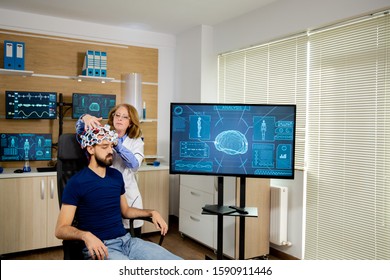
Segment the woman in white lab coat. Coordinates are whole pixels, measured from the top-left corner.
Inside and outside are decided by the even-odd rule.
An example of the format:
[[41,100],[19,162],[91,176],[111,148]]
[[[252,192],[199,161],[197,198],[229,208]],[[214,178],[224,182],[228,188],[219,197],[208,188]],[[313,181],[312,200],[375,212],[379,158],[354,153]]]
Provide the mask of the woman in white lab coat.
[[[118,132],[118,143],[114,148],[113,162],[112,167],[116,168],[122,173],[125,184],[126,196],[129,206],[143,209],[142,198],[138,186],[136,178],[136,174],[141,165],[144,158],[144,143],[141,137],[140,123],[137,110],[131,104],[118,104],[109,112],[108,124]],[[81,133],[88,128],[93,127],[101,126],[101,122],[102,118],[99,118],[86,114],[79,118],[76,124],[76,132]],[[139,237],[141,233],[141,226],[143,225],[143,221],[139,220],[134,221],[135,235]],[[129,220],[124,218],[123,223],[125,228],[129,229]]]

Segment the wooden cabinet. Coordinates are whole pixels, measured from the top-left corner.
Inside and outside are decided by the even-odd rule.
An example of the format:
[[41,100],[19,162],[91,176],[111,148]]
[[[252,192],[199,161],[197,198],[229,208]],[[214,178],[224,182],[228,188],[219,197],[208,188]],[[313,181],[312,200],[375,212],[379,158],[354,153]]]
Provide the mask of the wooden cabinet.
[[[269,254],[269,233],[270,229],[269,225],[270,213],[270,180],[266,179],[246,178],[246,207],[257,207],[258,211],[258,218],[251,217],[245,218],[245,237],[239,236],[239,218],[236,218],[236,253],[238,250],[239,238],[245,238],[245,259],[248,259],[256,257],[264,256]],[[237,206],[239,204],[240,192],[239,194],[240,179],[237,179]],[[236,254],[236,258],[238,258],[238,254]]]
[[[158,211],[168,224],[169,208],[169,177],[168,170],[159,169],[153,168],[155,169],[151,169],[141,170],[138,173],[138,185],[143,201],[143,205],[144,209],[154,209]],[[142,233],[145,233],[158,231],[153,224],[149,223],[144,223],[144,225],[142,228]]]
[[61,241],[54,236],[55,226],[59,211],[56,181],[56,176],[33,176],[31,177],[5,178],[0,179],[0,223],[1,227],[0,242],[0,254],[4,254],[9,253],[61,245]]

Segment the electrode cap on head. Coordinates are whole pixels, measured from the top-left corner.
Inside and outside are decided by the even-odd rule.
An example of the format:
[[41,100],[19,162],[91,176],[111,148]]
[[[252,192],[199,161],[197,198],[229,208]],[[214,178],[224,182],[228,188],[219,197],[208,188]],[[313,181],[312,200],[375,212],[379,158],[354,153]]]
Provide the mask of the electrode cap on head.
[[118,141],[118,135],[114,130],[110,130],[110,126],[107,124],[105,125],[97,128],[93,128],[89,129],[78,136],[82,139],[81,140],[80,144],[83,149],[87,147],[87,146],[91,146],[102,143],[102,141],[106,140],[116,145]]

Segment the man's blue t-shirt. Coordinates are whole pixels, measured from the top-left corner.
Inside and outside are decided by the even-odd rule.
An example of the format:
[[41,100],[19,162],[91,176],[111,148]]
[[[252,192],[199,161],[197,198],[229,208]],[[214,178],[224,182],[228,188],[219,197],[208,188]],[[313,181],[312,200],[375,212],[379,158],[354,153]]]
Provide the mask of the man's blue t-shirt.
[[119,171],[113,168],[107,168],[106,175],[103,179],[87,167],[86,167],[71,178],[65,187],[62,199],[63,203],[77,206],[77,211],[78,229],[82,230],[89,231],[102,240],[113,239],[125,235],[127,232],[123,225],[120,207],[120,196],[125,193],[123,177]]

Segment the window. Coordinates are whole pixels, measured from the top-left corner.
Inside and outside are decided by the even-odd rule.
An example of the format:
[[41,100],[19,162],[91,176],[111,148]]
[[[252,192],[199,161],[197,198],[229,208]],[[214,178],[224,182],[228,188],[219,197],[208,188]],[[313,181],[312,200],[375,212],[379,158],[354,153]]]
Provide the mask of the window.
[[387,12],[302,35],[219,56],[219,102],[274,103],[293,103],[297,105],[297,126],[296,167],[305,169],[307,175],[306,190],[306,224],[305,259],[390,259],[390,40],[390,17]]
[[310,49],[310,69],[308,106],[307,221],[305,259],[390,259],[390,70],[390,16],[381,16],[351,24],[335,27],[309,35]]
[[269,104],[297,104],[297,121],[296,142],[295,163],[296,169],[303,169],[304,157],[304,148],[306,104],[306,60],[307,36],[298,36],[296,37],[236,52],[220,55],[219,60],[219,78],[218,101],[222,103],[246,103]]

